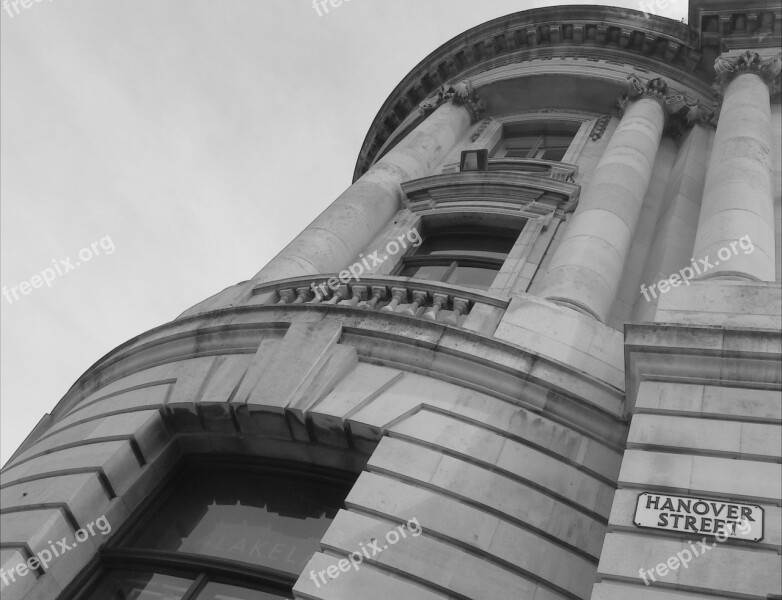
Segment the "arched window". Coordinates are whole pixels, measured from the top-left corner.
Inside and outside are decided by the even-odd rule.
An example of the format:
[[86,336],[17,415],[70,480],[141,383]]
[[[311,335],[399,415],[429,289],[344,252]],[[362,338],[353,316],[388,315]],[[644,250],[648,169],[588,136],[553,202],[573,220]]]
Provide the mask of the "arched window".
[[259,465],[191,460],[148,506],[142,508],[100,552],[99,564],[83,586],[86,591],[69,597],[85,600],[271,600],[291,598],[293,585],[311,557],[319,548],[320,540],[347,496],[355,478],[338,472],[278,465]]

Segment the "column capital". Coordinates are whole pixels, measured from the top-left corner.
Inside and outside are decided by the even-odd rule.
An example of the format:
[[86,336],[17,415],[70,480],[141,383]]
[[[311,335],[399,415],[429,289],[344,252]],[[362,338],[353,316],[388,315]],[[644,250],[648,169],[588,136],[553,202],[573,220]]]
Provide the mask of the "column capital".
[[647,79],[645,82],[634,72],[627,75],[627,81],[622,95],[619,100],[620,109],[624,110],[629,103],[644,98],[648,98],[656,100],[660,102],[661,106],[665,107],[665,99],[669,92],[668,84],[664,79],[660,78]]
[[716,79],[712,89],[721,96],[727,87],[737,76],[747,73],[757,74],[768,86],[770,95],[776,94],[780,89],[780,72],[782,72],[782,54],[775,56],[764,56],[755,51],[747,50],[740,53],[724,53],[717,57],[714,64]]
[[680,134],[696,123],[716,127],[717,107],[708,107],[702,104],[695,98],[691,97],[684,93],[669,87],[667,81],[659,77],[643,81],[634,71],[627,76],[627,82],[618,102],[622,114],[630,103],[643,98],[653,99],[660,103],[665,115],[667,129],[675,134]]
[[427,116],[441,105],[447,102],[450,102],[455,105],[465,106],[470,113],[473,124],[478,121],[481,113],[486,107],[485,101],[477,95],[470,80],[466,79],[460,82],[452,84],[445,84],[438,88],[437,92],[423,101],[419,105],[419,109],[423,115]]

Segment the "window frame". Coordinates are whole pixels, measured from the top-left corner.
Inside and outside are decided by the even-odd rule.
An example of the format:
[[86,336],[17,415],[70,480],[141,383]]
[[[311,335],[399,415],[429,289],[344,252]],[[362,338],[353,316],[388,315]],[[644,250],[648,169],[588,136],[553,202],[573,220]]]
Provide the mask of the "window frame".
[[[452,276],[457,267],[473,267],[490,269],[496,271],[495,280],[500,271],[507,260],[523,229],[523,225],[520,229],[487,225],[473,226],[462,224],[450,227],[446,225],[433,225],[424,218],[423,225],[422,245],[413,248],[399,259],[390,275],[399,276],[409,267],[424,266],[448,266],[447,270],[440,279],[427,281],[449,285],[460,285],[449,283],[448,279]],[[420,249],[425,246],[427,236],[442,234],[457,235],[461,233],[468,235],[480,234],[489,235],[501,235],[513,239],[508,252],[503,258],[497,258],[478,256],[469,256],[462,252],[430,254],[421,254]],[[486,289],[473,287],[485,293],[491,288],[490,284]]]
[[[553,162],[563,162],[576,141],[583,126],[583,121],[576,119],[568,119],[560,117],[546,119],[539,116],[522,118],[500,124],[500,137],[489,151],[490,158],[500,158],[524,160],[541,160]],[[538,131],[549,127],[554,130],[551,135],[557,135],[557,130],[567,127],[573,130],[569,141],[560,159],[548,159],[538,155],[545,152],[550,148],[543,145],[549,133]],[[512,134],[513,127],[519,127],[530,124],[534,129],[527,137],[534,138],[535,142],[531,146],[526,157],[511,157],[506,154],[511,150],[507,146],[508,141],[522,136]]]
[[[61,600],[87,600],[107,573],[118,570],[157,573],[188,578],[193,580],[181,600],[193,600],[210,581],[241,587],[267,588],[268,593],[286,594],[292,596],[292,589],[301,574],[295,575],[268,567],[200,554],[127,547],[128,540],[137,535],[154,519],[156,514],[176,493],[182,482],[188,477],[210,469],[227,468],[237,471],[288,474],[298,477],[306,476],[326,482],[348,485],[348,494],[358,477],[357,473],[291,461],[229,455],[220,456],[192,454],[183,457],[170,473],[133,512],[131,516],[117,529],[117,533],[101,547],[90,562],[62,593]],[[344,500],[339,509],[345,509]]]

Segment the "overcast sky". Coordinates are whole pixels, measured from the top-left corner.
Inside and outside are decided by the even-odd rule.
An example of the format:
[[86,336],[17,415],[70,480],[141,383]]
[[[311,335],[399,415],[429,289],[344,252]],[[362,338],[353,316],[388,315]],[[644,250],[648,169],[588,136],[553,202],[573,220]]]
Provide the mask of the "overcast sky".
[[[37,0],[26,8],[15,0],[1,11],[1,271],[1,317],[0,462],[5,463],[30,430],[92,363],[126,340],[170,320],[200,300],[253,275],[349,185],[356,158],[370,122],[394,86],[429,52],[464,30],[498,16],[551,3],[498,0],[349,0],[319,17],[308,0]],[[680,20],[686,13],[686,1],[674,0],[658,14]],[[621,0],[618,5],[639,9],[637,0]]]

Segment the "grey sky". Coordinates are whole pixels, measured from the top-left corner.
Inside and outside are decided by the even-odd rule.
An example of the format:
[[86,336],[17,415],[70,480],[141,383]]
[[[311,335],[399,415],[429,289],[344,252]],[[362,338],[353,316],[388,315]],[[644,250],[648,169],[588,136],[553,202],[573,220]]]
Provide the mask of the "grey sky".
[[[16,1],[20,13],[1,11],[2,123],[1,285],[11,288],[65,262],[78,263],[78,251],[108,236],[115,250],[110,254],[98,244],[90,260],[10,303],[1,296],[2,326],[0,409],[0,460],[3,464],[39,420],[93,362],[124,341],[169,320],[202,299],[251,276],[349,185],[357,154],[373,117],[390,91],[407,72],[437,46],[470,27],[505,14],[552,3],[503,0],[351,0],[319,17],[307,0],[42,0],[24,8]],[[677,0],[656,13],[678,19],[685,17],[686,1]],[[629,8],[642,8],[633,0],[614,3]]]

